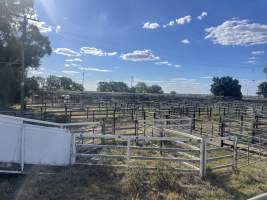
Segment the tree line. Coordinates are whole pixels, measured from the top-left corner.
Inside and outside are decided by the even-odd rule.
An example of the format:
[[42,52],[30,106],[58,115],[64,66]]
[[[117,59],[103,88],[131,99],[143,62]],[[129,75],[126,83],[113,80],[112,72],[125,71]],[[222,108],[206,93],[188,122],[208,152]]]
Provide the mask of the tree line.
[[122,82],[119,82],[111,81],[109,82],[99,82],[97,87],[97,91],[102,92],[117,92],[136,93],[147,93],[162,94],[163,92],[162,88],[158,85],[154,85],[148,86],[146,83],[142,82],[138,82],[135,86],[131,87],[129,87],[126,83]]

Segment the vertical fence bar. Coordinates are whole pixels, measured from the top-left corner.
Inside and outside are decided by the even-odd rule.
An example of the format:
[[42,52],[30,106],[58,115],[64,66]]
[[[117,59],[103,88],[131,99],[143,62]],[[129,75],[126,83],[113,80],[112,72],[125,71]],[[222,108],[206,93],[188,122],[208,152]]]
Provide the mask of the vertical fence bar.
[[71,136],[71,153],[70,164],[74,164],[76,161],[76,136],[77,135],[73,134]]
[[237,155],[238,157],[237,152],[237,137],[234,137],[233,144],[233,170],[236,170],[237,168]]
[[25,148],[25,125],[23,121],[22,120],[21,135],[21,139],[20,154],[20,159],[21,157],[20,164],[21,172],[25,171],[24,170],[24,164]]
[[205,177],[206,173],[206,141],[203,137],[200,144],[200,177],[203,178]]
[[126,151],[127,155],[127,167],[129,167],[130,160],[130,156],[131,152],[130,154],[131,139],[129,138],[128,137],[127,144],[127,153]]

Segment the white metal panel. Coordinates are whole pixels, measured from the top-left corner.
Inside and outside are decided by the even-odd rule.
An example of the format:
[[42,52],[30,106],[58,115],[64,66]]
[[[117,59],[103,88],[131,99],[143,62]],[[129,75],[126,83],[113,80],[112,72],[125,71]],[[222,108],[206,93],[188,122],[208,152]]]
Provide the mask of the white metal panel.
[[22,125],[20,124],[15,121],[11,122],[13,121],[8,122],[4,120],[0,120],[0,161],[3,162],[14,162],[18,163],[20,160],[20,144],[21,139],[20,137]]
[[41,126],[31,125],[25,125],[25,164],[33,164],[56,165],[66,165],[70,164],[71,146],[71,134],[66,132],[62,129],[56,128],[50,128]]

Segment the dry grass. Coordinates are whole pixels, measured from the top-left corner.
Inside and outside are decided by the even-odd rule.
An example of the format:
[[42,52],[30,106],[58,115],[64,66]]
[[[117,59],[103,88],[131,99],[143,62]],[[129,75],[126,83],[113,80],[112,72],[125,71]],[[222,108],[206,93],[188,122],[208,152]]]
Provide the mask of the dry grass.
[[0,176],[0,200],[7,200],[11,199],[22,200],[68,200],[111,199],[131,199],[142,200],[140,199],[185,200],[201,199],[208,200],[223,200],[227,199],[242,200],[267,191],[267,170],[266,166],[267,162],[263,162],[240,169],[236,174],[229,172],[218,172],[214,173],[209,171],[206,180],[201,180],[198,176],[192,175],[178,174],[169,166],[163,164],[158,166],[156,170],[151,171],[145,170],[144,165],[134,169],[124,170],[107,167],[94,167],[78,166],[71,168],[58,168],[54,170],[55,174],[45,175],[9,176]]

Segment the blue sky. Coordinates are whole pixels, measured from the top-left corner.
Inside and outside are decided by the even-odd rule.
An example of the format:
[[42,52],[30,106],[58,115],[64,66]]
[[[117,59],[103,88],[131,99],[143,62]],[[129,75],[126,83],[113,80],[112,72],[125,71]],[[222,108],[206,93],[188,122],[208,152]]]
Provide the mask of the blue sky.
[[37,71],[30,70],[28,74],[46,76],[51,74],[68,76],[81,83],[83,71],[85,75],[85,86],[87,90],[95,90],[98,81],[124,81],[130,84],[130,77],[134,76],[134,82],[143,81],[150,85],[155,84],[161,85],[166,93],[174,89],[179,93],[197,93],[208,94],[210,89],[211,77],[216,76],[230,75],[240,80],[243,90],[243,94],[255,94],[257,84],[266,79],[262,69],[267,62],[267,0],[240,0],[226,1],[204,0],[86,0],[67,1],[63,0],[36,0],[35,9],[40,21],[38,25],[43,33],[49,37],[53,51],[52,55],[43,59],[41,68]]

